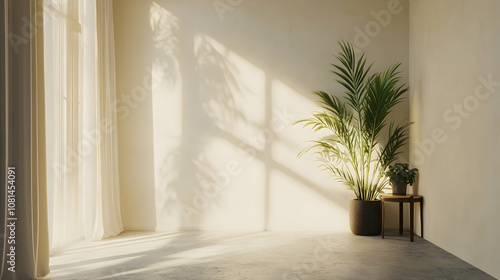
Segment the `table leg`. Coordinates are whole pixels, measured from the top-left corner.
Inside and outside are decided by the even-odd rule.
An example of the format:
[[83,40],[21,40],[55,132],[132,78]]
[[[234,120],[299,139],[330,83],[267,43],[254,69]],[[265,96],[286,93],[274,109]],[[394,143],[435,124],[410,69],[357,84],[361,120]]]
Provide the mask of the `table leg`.
[[414,240],[414,205],[413,198],[411,195],[410,200],[410,237],[412,243]]
[[420,205],[420,212],[421,228],[421,238],[425,237],[424,236],[424,232],[423,227],[424,229],[423,214],[423,198],[421,198]]
[[403,234],[403,204],[401,201],[399,204],[399,234]]

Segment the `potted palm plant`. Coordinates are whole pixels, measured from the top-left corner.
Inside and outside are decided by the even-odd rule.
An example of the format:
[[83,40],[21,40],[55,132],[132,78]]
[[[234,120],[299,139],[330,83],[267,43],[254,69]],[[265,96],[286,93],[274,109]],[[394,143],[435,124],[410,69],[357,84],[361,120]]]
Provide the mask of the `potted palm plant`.
[[396,163],[396,164],[389,166],[385,174],[389,178],[392,188],[392,193],[398,195],[406,195],[407,184],[411,186],[415,180],[416,175],[418,171],[418,168],[409,169],[409,164],[405,163]]
[[[397,125],[393,122],[388,123],[387,118],[393,107],[402,101],[403,95],[409,90],[404,84],[400,85],[399,64],[390,67],[382,72],[369,75],[370,65],[366,65],[366,59],[364,54],[357,58],[352,44],[343,41],[339,43],[342,51],[336,57],[340,63],[332,64],[337,80],[345,89],[345,100],[341,100],[338,96],[321,91],[314,92],[319,98],[319,102],[323,110],[314,114],[311,118],[297,121],[306,127],[310,127],[313,131],[323,130],[328,131],[328,135],[318,140],[314,140],[311,145],[302,151],[298,156],[310,151],[314,151],[321,167],[330,172],[353,192],[356,198],[350,201],[350,227],[353,233],[359,235],[379,235],[381,230],[381,203],[378,196],[388,183],[388,179],[383,173],[396,158],[400,149],[408,139],[407,132],[408,123]],[[386,142],[379,141],[380,136],[387,133]]]

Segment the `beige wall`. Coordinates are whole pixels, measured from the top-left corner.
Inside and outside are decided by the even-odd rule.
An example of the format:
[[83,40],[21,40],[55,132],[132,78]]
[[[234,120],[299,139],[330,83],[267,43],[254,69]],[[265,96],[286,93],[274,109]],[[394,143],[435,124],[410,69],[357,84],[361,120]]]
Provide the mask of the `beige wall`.
[[[156,228],[160,230],[193,229],[216,230],[348,230],[348,201],[353,195],[342,186],[331,181],[329,175],[318,170],[311,156],[297,159],[296,155],[305,145],[305,141],[317,137],[300,127],[291,125],[292,121],[309,116],[317,107],[312,98],[312,90],[341,91],[330,72],[334,53],[338,52],[337,40],[348,40],[356,43],[356,47],[366,51],[370,60],[376,60],[376,71],[401,61],[404,80],[408,82],[408,2],[391,0],[265,1],[213,1],[135,0],[120,0],[114,2],[119,107],[120,178],[122,186],[123,221],[126,228]],[[398,120],[409,119],[406,101],[393,115]]]
[[154,167],[153,158],[154,154],[153,145],[152,100],[151,64],[152,54],[152,33],[149,27],[149,7],[141,1],[114,1],[120,5],[114,5],[114,16],[116,60],[117,98],[118,135],[120,168],[121,202],[122,218],[125,229],[155,230],[156,226],[155,211]]
[[500,195],[499,181],[496,176],[500,168],[500,99],[498,95],[500,88],[500,1],[492,0],[471,1],[467,0],[452,0],[444,1],[423,0],[411,2],[410,29],[411,116],[415,124],[412,128],[411,159],[420,168],[419,192],[424,195],[425,238],[496,277],[500,279],[500,243],[498,239],[500,228],[500,205],[497,200]]

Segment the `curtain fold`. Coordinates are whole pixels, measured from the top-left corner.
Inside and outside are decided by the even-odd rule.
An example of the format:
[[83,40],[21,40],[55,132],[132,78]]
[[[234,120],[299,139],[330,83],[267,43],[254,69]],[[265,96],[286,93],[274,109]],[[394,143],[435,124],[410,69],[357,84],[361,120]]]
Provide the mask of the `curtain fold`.
[[85,220],[84,229],[86,239],[98,240],[119,234],[123,229],[121,218],[118,167],[117,134],[117,121],[114,106],[116,99],[115,65],[112,0],[100,0],[98,1],[86,1],[83,15],[83,42],[89,48],[84,48],[83,67],[85,84],[83,92],[83,120],[84,134],[94,135],[96,142],[95,149],[83,160],[84,180],[83,188],[85,192],[83,205],[89,209],[84,211]]
[[5,58],[1,73],[3,77],[1,81],[2,93],[0,105],[2,138],[2,161],[0,173],[2,188],[2,233],[1,279],[33,279],[47,275],[49,271],[48,235],[46,203],[45,119],[43,72],[43,0],[4,0],[1,4],[3,36],[3,54]]
[[44,40],[45,50],[45,91],[46,103],[47,155],[48,207],[50,251],[54,252],[82,237],[82,225],[80,215],[82,205],[80,196],[81,166],[81,152],[79,148],[81,131],[81,98],[80,94],[81,78],[80,61],[81,27],[79,21],[79,3],[75,0],[46,0],[45,7],[45,36]]
[[100,95],[104,100],[100,103],[101,113],[100,118],[105,120],[104,125],[108,127],[106,136],[103,140],[100,151],[102,155],[101,166],[100,170],[103,174],[101,182],[103,190],[103,195],[101,203],[102,215],[103,219],[102,234],[93,237],[102,238],[119,235],[123,230],[123,226],[121,218],[120,197],[118,149],[117,128],[117,116],[115,108],[116,100],[115,46],[114,41],[113,6],[113,0],[100,0],[96,2],[97,20],[98,61],[101,63],[98,72],[100,91]]

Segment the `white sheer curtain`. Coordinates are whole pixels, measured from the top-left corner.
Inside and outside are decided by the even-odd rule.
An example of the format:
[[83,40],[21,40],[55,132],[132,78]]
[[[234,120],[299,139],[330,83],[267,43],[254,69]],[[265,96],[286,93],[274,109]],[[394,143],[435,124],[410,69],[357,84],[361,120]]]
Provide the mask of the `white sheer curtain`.
[[78,18],[78,1],[45,0],[44,10],[46,19],[44,43],[45,47],[45,74],[47,149],[47,164],[49,228],[49,237],[51,250],[81,237],[81,225],[79,217],[80,206],[79,191],[79,166],[78,143],[80,126],[79,121],[79,91],[78,87],[79,77],[79,64],[80,24]]
[[116,97],[115,83],[112,0],[46,0],[45,10],[47,15],[45,43],[46,70],[47,76],[46,91],[47,125],[48,139],[47,144],[49,211],[49,231],[52,251],[82,237],[93,240],[97,240],[119,234],[123,229],[120,210],[119,194],[116,114],[113,105]]
[[102,0],[92,1],[84,0],[83,23],[83,73],[84,77],[83,98],[83,126],[84,136],[89,135],[95,142],[94,148],[87,157],[83,157],[83,213],[85,238],[96,240],[119,234],[124,229],[121,221],[118,164],[117,121],[114,106],[116,98],[115,65],[112,0]]

